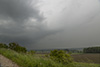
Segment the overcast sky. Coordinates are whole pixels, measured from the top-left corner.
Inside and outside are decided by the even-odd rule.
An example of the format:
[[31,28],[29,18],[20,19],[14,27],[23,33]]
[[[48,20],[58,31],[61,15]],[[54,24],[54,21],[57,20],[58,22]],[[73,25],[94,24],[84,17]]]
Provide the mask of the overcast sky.
[[14,42],[18,43],[23,46],[24,46],[28,49],[43,49],[62,48],[74,48],[85,47],[96,46],[100,45],[100,0],[0,0],[0,42],[5,43]]

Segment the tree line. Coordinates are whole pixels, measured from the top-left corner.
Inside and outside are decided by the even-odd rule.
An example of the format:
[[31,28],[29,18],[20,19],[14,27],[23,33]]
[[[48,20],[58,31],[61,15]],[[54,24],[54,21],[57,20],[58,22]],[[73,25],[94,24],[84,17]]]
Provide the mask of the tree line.
[[35,54],[35,51],[31,50],[27,50],[26,48],[19,45],[18,43],[13,42],[8,44],[0,43],[0,48],[10,49],[15,51],[19,53],[24,53],[31,54],[31,55]]
[[100,47],[87,47],[89,48],[84,48],[83,51],[85,53],[100,53]]
[[27,52],[27,49],[24,47],[23,47],[16,43],[12,42],[12,43],[7,44],[9,45],[2,43],[0,43],[0,48],[4,48],[13,50],[17,52],[23,52],[23,53]]

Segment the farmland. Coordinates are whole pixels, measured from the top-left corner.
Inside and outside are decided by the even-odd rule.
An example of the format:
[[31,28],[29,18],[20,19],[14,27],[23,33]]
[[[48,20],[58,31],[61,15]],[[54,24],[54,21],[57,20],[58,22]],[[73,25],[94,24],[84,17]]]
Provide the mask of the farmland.
[[[97,54],[93,53],[95,54],[87,53],[88,54],[83,53],[85,54],[73,54],[71,55],[74,61],[77,62],[87,63],[91,63],[100,64],[100,53],[95,53]],[[44,58],[46,54],[35,54],[36,57],[40,57]]]
[[99,53],[97,54],[76,54],[71,56],[74,58],[74,61],[79,62],[91,63],[95,63],[100,64],[100,54]]
[[[78,54],[73,54],[71,55],[74,61],[77,62],[90,63],[100,64],[100,53],[95,53],[97,54],[93,53],[95,54],[89,53],[84,54],[86,53],[83,54],[80,54],[76,53]],[[46,54],[35,54],[35,57],[40,57],[44,58]]]

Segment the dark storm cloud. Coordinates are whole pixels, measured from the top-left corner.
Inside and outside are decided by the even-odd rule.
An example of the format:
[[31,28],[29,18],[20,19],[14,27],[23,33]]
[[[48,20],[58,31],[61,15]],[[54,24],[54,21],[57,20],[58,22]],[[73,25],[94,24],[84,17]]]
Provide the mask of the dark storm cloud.
[[29,48],[32,46],[30,45],[34,45],[35,48],[34,42],[35,43],[46,36],[50,34],[52,34],[56,32],[57,31],[53,32],[55,31],[48,31],[47,27],[46,26],[43,22],[45,18],[44,17],[44,16],[40,14],[40,11],[39,11],[37,6],[36,5],[38,1],[39,0],[0,0],[0,42],[8,43],[11,42],[16,42],[23,45],[23,44]]
[[11,18],[16,21],[18,21],[23,20],[21,21],[26,20],[32,17],[33,18],[37,19],[38,20],[42,20],[43,18],[43,17],[39,15],[39,12],[36,8],[36,2],[37,4],[36,0],[0,0],[0,15],[4,15]]

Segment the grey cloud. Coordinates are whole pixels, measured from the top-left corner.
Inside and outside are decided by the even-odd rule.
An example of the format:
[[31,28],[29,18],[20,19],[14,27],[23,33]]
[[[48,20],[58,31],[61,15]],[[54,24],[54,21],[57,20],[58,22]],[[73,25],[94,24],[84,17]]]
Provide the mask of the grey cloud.
[[[70,5],[67,6],[65,5],[67,8],[62,9],[62,13],[61,11],[57,16],[57,19],[56,17],[52,18],[57,22],[53,22],[55,23],[54,28],[59,27],[63,29],[63,31],[61,32],[59,32],[55,34],[50,35],[43,39],[39,42],[38,43],[43,45],[44,46],[40,48],[43,48],[45,46],[47,48],[71,48],[76,47],[74,48],[81,47],[88,47],[100,45],[100,25],[99,27],[100,23],[100,2],[99,4],[98,0],[83,0],[85,1],[81,0],[69,0]],[[38,46],[39,48],[39,45]]]
[[49,30],[47,26],[45,26],[47,25],[43,23],[45,19],[45,17],[41,14],[40,13],[40,12],[37,6],[38,0],[0,0],[0,42],[8,43],[11,42],[16,42],[22,45],[27,47],[28,49],[32,46],[30,45],[33,45],[35,46],[33,46],[34,49],[36,45],[33,44],[35,44],[36,43],[43,38],[51,34],[53,34],[57,32],[58,31],[55,31]]
[[[40,14],[42,10],[39,8],[37,6],[39,2],[38,0],[0,0],[0,42],[8,43],[11,42],[16,42],[22,45],[27,47],[28,49],[47,48],[54,48],[59,47],[57,48],[68,47],[82,47],[94,45],[99,45],[100,43],[100,35],[99,37],[100,31],[99,32],[100,26],[100,22],[99,24],[100,18],[100,3],[98,3],[98,0],[77,0],[62,0],[64,1],[64,5],[60,3],[57,5],[63,5],[62,7],[56,8],[56,3],[55,1],[55,5],[52,0],[50,6],[51,4],[52,8],[51,10],[48,8],[50,7],[46,7],[47,4],[43,6],[45,6],[44,10],[44,15],[41,14]],[[47,13],[46,14],[45,9],[49,10],[52,11],[52,14],[48,15],[46,15]],[[52,3],[54,6],[54,9],[52,5]],[[46,18],[44,16],[45,14]],[[46,1],[48,0],[43,0]],[[57,9],[59,10],[54,10]],[[58,1],[57,2],[58,4]]]
[[[4,15],[8,17],[11,17],[13,20],[18,21],[23,20],[21,21],[22,23],[24,19],[25,20],[28,20],[30,17],[31,19],[31,17],[41,21],[43,18],[40,14],[39,16],[39,11],[36,6],[36,3],[38,2],[35,2],[36,0],[31,1],[33,0],[8,0],[10,1],[6,0],[0,0],[0,15]],[[39,0],[37,0],[37,1],[38,1]],[[31,4],[32,3],[34,4]],[[37,19],[37,18],[38,18],[39,19]]]

